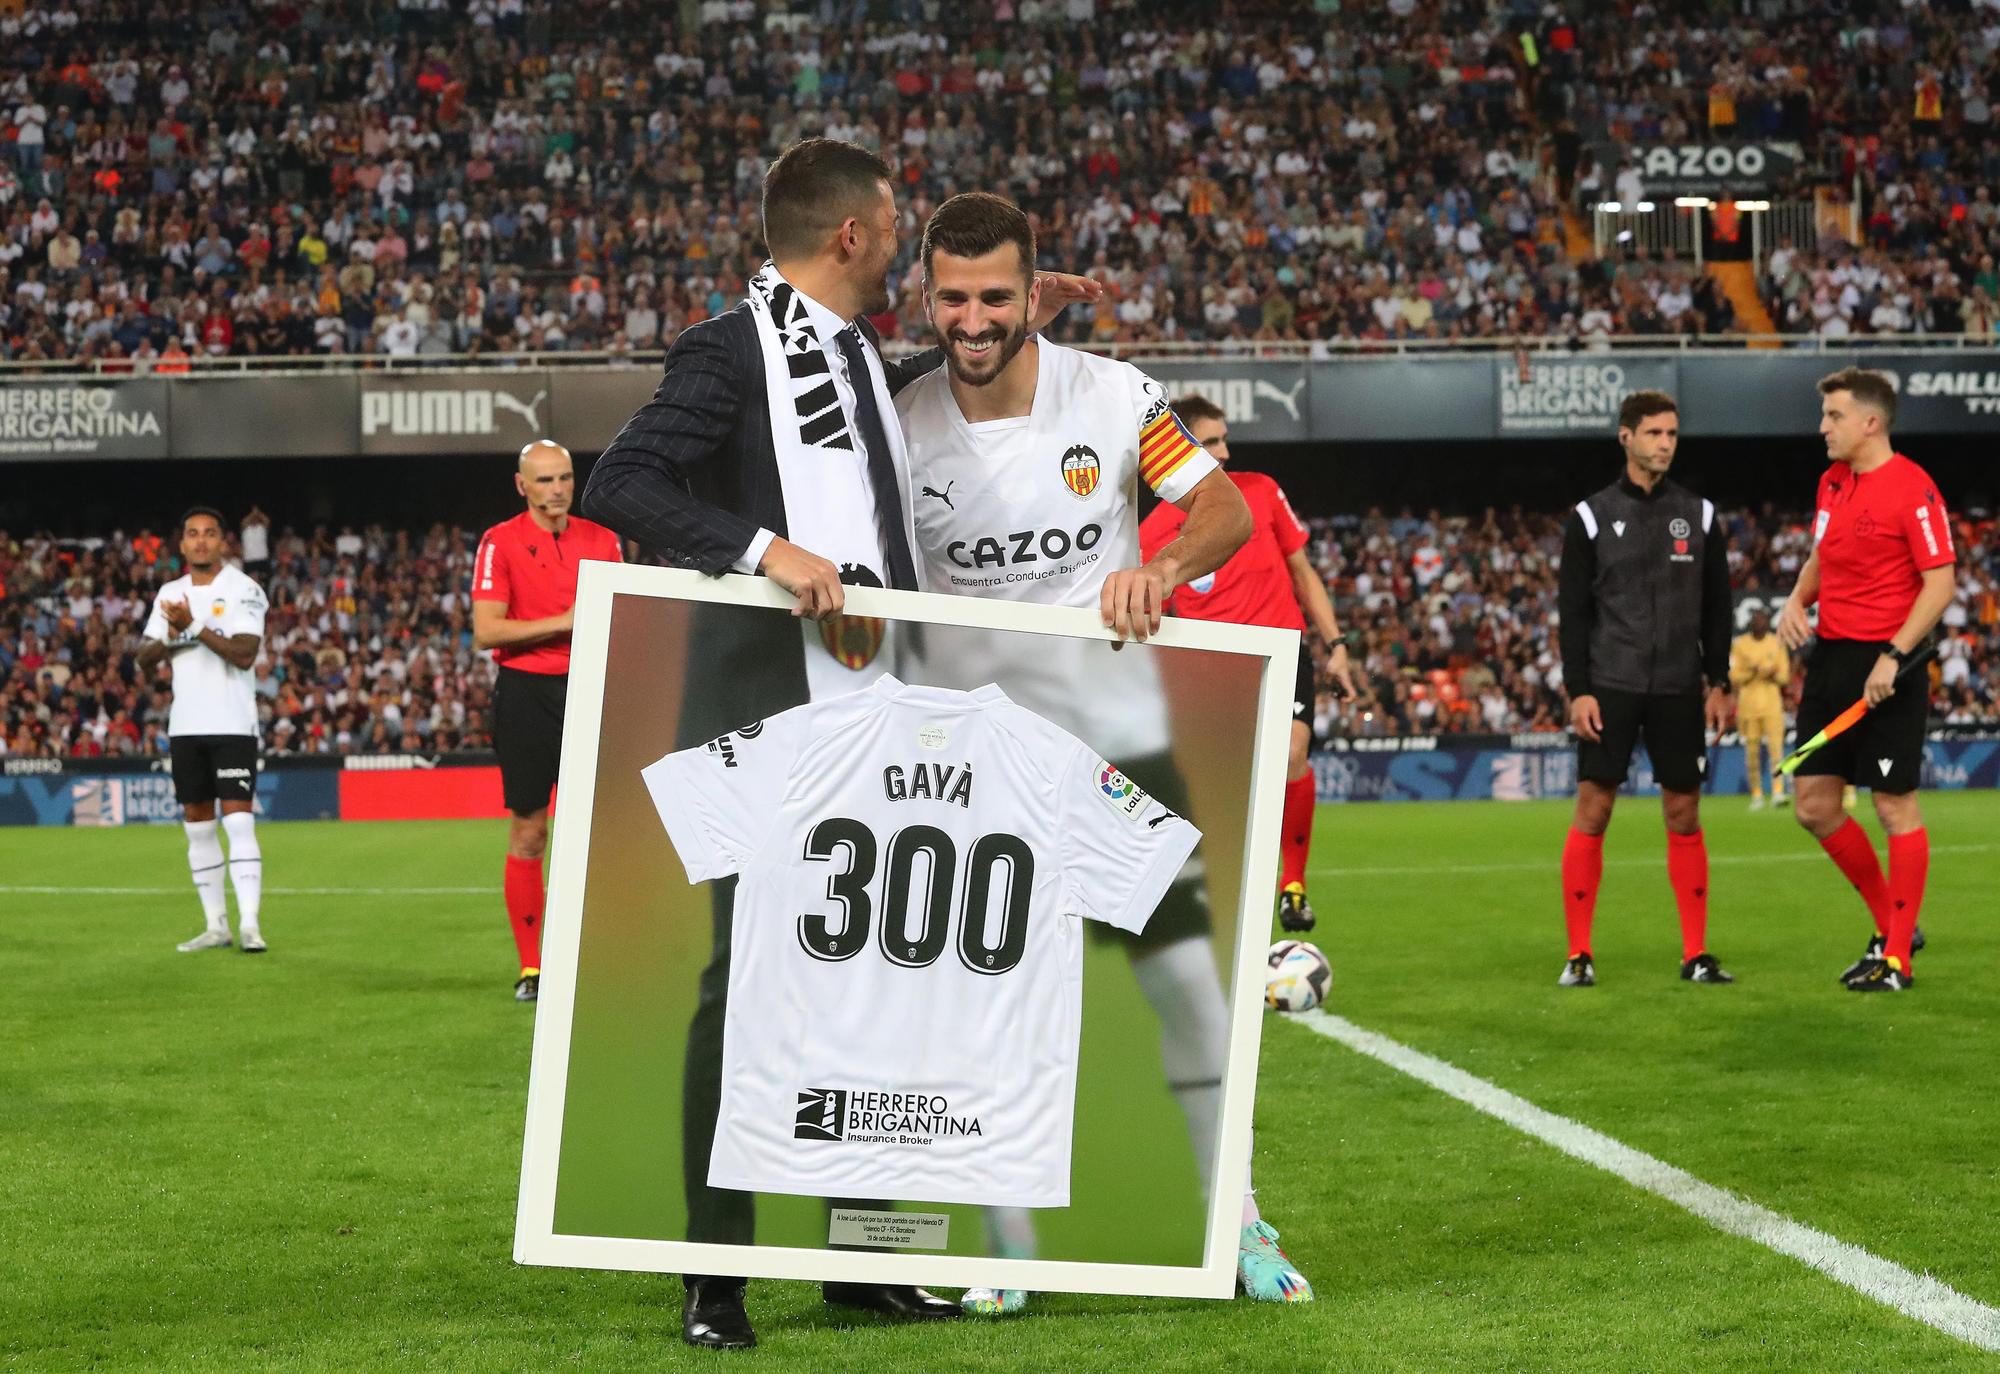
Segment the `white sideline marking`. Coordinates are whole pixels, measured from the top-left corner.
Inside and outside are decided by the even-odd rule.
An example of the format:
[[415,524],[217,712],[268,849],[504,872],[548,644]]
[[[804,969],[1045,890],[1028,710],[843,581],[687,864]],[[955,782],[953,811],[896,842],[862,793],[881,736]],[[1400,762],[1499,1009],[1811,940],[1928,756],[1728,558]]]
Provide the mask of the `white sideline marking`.
[[[1331,877],[1426,876],[1454,873],[1555,872],[1557,867],[1552,858],[1537,861],[1463,865],[1457,864],[1359,867],[1311,866],[1307,872]],[[1826,863],[1825,855],[1815,848],[1768,854],[1710,854],[1710,866],[1805,862]],[[1954,845],[1933,845],[1930,850],[1933,855],[1987,853],[2000,848],[2000,843],[1977,843]],[[1605,858],[1605,867],[1658,866],[1664,861],[1662,856],[1646,858]]]
[[[262,889],[267,895],[373,895],[386,896],[491,895],[496,887],[277,887],[267,886]],[[169,887],[38,885],[0,886],[0,893],[32,895],[182,895],[187,889],[187,884]]]
[[1718,1228],[1794,1258],[1864,1296],[1970,1344],[2000,1352],[2000,1311],[1969,1297],[1930,1276],[1916,1274],[1899,1265],[1735,1195],[1575,1121],[1549,1112],[1457,1067],[1321,1010],[1287,1018],[1410,1076],[1565,1153],[1677,1205]]

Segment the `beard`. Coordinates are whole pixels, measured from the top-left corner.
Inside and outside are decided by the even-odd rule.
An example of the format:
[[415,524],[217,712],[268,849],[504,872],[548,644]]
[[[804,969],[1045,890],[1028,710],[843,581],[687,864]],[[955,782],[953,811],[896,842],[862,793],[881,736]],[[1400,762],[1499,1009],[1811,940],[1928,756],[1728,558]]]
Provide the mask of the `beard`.
[[892,300],[887,284],[886,273],[878,273],[870,276],[862,302],[862,315],[878,315],[888,313],[892,307]]
[[997,335],[990,332],[974,342],[997,337],[997,346],[981,358],[969,360],[960,355],[959,346],[968,340],[957,334],[946,340],[945,355],[950,371],[960,381],[971,386],[984,386],[992,383],[1009,365],[1025,344],[1028,332],[1025,319],[1016,329]]

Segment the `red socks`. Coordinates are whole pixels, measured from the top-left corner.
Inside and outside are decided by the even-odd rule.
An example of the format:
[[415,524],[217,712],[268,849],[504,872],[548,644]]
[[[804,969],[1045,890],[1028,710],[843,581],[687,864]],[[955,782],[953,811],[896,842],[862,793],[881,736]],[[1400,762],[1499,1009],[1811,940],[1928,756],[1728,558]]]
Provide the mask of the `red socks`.
[[1316,780],[1313,772],[1309,772],[1287,783],[1282,814],[1281,855],[1281,886],[1304,882],[1316,801]]
[[1589,952],[1592,921],[1603,869],[1603,836],[1588,835],[1572,827],[1568,833],[1562,857],[1563,905],[1570,957]]
[[[1849,818],[1832,835],[1821,840],[1822,847],[1854,887],[1867,905],[1878,933],[1887,938],[1890,932],[1890,892],[1867,834],[1855,819]],[[1927,871],[1928,847],[1924,832],[1920,830],[1913,836],[1922,840],[1922,861]],[[1916,898],[1920,902],[1924,879],[1921,870],[1915,881]],[[1896,853],[1896,840],[1892,838],[1890,844],[1891,856]]]
[[1930,851],[1927,830],[1920,828],[1911,832],[1888,837],[1889,868],[1888,889],[1890,900],[1885,956],[1898,961],[1906,974],[1911,970],[1913,932],[1918,921],[1926,883]]
[[1667,869],[1677,906],[1683,941],[1683,963],[1704,952],[1707,916],[1708,861],[1703,833],[1698,830],[1690,834],[1667,832]]
[[544,907],[544,896],[541,860],[516,857],[510,854],[506,859],[503,893],[523,972],[539,971],[540,926]]

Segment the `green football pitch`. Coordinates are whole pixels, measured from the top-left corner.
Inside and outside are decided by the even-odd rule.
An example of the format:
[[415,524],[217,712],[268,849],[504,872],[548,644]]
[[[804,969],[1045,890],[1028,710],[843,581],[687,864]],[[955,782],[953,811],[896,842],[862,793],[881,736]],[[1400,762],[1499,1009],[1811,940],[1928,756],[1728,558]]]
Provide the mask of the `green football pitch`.
[[[511,949],[496,893],[503,827],[482,823],[265,825],[267,957],[174,954],[198,923],[177,829],[0,831],[0,921],[7,994],[0,1002],[0,1370],[650,1370],[747,1361],[769,1369],[1968,1370],[2000,1366],[1986,1353],[1538,1141],[1300,1023],[1267,1021],[1256,1111],[1259,1200],[1320,1297],[1307,1307],[1049,1295],[1008,1323],[902,1327],[826,1307],[808,1283],[756,1283],[750,1297],[763,1348],[748,1357],[710,1357],[678,1345],[678,1283],[652,1275],[518,1268],[510,1257],[533,1011],[508,999]],[[2000,1303],[2000,972],[2000,796],[1964,792],[1925,798],[1935,852],[1915,991],[1861,998],[1834,985],[1868,933],[1858,901],[1790,818],[1711,802],[1712,946],[1740,980],[1733,988],[1683,985],[1657,805],[1627,799],[1608,842],[1593,991],[1555,988],[1564,949],[1553,874],[1567,812],[1558,803],[1325,806],[1319,813],[1312,884],[1340,1016],[1983,1304]]]

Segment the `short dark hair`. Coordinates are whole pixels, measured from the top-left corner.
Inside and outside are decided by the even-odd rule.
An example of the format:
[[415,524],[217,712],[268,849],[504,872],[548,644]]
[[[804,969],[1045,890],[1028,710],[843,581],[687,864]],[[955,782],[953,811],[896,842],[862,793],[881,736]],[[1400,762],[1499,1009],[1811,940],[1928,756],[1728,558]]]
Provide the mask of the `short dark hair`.
[[1226,413],[1220,406],[1203,395],[1192,393],[1182,396],[1173,403],[1173,410],[1184,426],[1191,428],[1195,423],[1206,420],[1221,420],[1226,422]]
[[1619,429],[1634,430],[1645,420],[1655,415],[1678,412],[1677,402],[1666,392],[1654,388],[1629,393],[1621,403],[1618,420]]
[[934,252],[941,250],[956,257],[979,258],[1011,242],[1017,248],[1025,275],[1032,281],[1036,259],[1036,239],[1028,218],[1016,203],[1005,197],[987,192],[967,192],[950,197],[933,212],[924,229],[921,246],[921,261],[926,278],[930,275]]
[[194,518],[204,516],[214,519],[220,531],[226,534],[230,530],[227,522],[219,510],[210,506],[196,505],[187,509],[180,518],[177,527],[179,535],[184,535],[187,523]]
[[790,145],[766,170],[761,209],[766,246],[774,258],[794,259],[809,256],[819,249],[829,234],[847,219],[866,216],[883,184],[892,180],[889,168],[879,156],[858,144],[836,139],[807,138]]
[[1894,426],[1898,398],[1896,388],[1884,373],[1855,366],[1850,366],[1823,378],[1817,383],[1819,393],[1825,396],[1837,391],[1847,391],[1859,402],[1877,409],[1883,416],[1885,429]]

